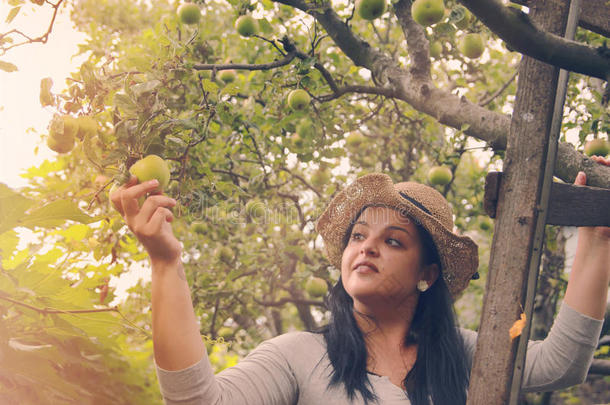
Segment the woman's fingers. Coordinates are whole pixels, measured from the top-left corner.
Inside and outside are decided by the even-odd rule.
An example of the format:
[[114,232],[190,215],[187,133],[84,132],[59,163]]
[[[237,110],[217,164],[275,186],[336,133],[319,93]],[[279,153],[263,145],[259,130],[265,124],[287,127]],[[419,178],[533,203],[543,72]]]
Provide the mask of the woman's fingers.
[[574,184],[577,185],[586,185],[586,175],[583,171],[579,171],[575,179]]
[[126,188],[121,193],[121,203],[125,216],[129,223],[129,219],[138,214],[140,207],[139,208],[138,198],[144,196],[149,192],[155,189],[159,185],[158,180],[155,179]]
[[149,225],[151,229],[151,232],[156,233],[160,231],[165,222],[173,222],[173,213],[169,209],[162,207],[157,207],[150,220]]
[[590,157],[591,159],[600,164],[607,165],[605,166],[610,166],[610,158],[606,158],[602,156],[599,156],[595,155]]
[[116,210],[124,217],[124,212],[121,201],[121,192],[126,188],[132,186],[137,183],[137,179],[135,176],[131,176],[127,183],[126,183],[110,194],[110,199]]
[[170,208],[176,205],[176,200],[172,198],[165,195],[157,194],[159,195],[153,195],[148,197],[145,201],[139,212],[138,216],[142,222],[149,222],[156,211],[158,207],[163,207]]

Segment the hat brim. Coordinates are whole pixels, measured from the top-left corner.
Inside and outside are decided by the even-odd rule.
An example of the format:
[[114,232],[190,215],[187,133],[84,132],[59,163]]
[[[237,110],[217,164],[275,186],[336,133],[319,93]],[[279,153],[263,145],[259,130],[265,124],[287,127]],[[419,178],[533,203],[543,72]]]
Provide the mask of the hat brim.
[[428,231],[436,246],[441,261],[442,275],[453,298],[456,299],[467,286],[478,268],[478,248],[475,242],[467,236],[459,235],[454,233],[426,211],[424,207],[416,201],[408,200],[397,191],[390,177],[386,174],[377,173],[362,176],[336,195],[317,221],[316,228],[324,240],[325,250],[326,255],[331,264],[340,270],[343,251],[343,242],[345,235],[355,218],[362,209],[368,206],[385,206],[393,208],[408,216]]

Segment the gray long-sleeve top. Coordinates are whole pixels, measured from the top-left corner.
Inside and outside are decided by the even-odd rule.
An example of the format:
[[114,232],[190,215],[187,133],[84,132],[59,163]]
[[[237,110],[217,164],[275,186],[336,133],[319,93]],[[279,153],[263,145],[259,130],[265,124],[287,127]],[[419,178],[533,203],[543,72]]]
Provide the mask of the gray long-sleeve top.
[[[323,403],[337,405],[359,404],[359,401],[350,402],[341,386],[327,388],[331,366],[327,356],[323,335],[306,332],[291,332],[263,342],[235,366],[224,370],[215,376],[207,356],[197,363],[183,370],[169,371],[156,367],[162,394],[166,404],[229,405],[317,405]],[[586,376],[601,332],[602,321],[588,317],[563,304],[546,339],[541,341],[529,341],[522,389],[529,391],[546,391],[558,389],[581,383]],[[410,404],[405,392],[386,377],[369,374],[369,378],[380,404],[397,405],[406,405]],[[459,329],[464,338],[467,356],[471,365],[475,350],[477,333],[466,329]],[[507,345],[509,340],[507,331]]]

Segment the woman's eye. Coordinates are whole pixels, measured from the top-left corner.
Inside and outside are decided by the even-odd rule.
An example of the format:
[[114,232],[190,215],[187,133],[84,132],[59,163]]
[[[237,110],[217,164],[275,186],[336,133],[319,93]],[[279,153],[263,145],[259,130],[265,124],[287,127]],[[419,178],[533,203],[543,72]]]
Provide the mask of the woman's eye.
[[[364,238],[364,235],[360,233],[356,232],[351,235],[351,239],[354,240]],[[390,238],[386,240],[389,241],[391,241],[393,245],[399,247],[403,245],[397,240],[392,238]]]
[[395,239],[388,239],[388,241],[392,241],[396,243],[395,247],[396,246],[401,246],[401,243]]

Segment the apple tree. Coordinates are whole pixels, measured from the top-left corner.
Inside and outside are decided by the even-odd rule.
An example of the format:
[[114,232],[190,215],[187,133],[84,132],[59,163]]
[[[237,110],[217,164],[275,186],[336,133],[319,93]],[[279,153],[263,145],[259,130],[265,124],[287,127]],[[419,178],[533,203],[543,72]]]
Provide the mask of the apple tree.
[[[96,129],[74,140],[74,147],[31,178],[31,187],[22,192],[29,198],[45,201],[71,201],[99,221],[89,227],[88,236],[99,243],[94,250],[94,261],[113,264],[102,271],[91,269],[93,277],[117,277],[147,259],[106,197],[112,182],[124,182],[132,164],[150,153],[164,157],[172,175],[166,193],[178,200],[173,228],[184,247],[184,262],[203,336],[228,340],[230,347],[209,343],[217,369],[228,366],[262,340],[292,329],[314,329],[326,320],[325,304],[319,292],[339,277],[322,256],[321,240],[312,229],[316,219],[335,193],[359,175],[374,171],[386,172],[396,181],[410,179],[428,183],[430,168],[443,166],[442,181],[434,184],[453,204],[458,229],[471,235],[480,244],[480,279],[474,281],[456,305],[464,324],[476,327],[493,226],[482,207],[485,172],[501,165],[516,91],[517,69],[522,52],[577,72],[571,77],[556,176],[571,182],[580,168],[586,171],[591,185],[610,187],[610,169],[596,166],[580,152],[588,139],[608,137],[607,87],[602,84],[610,71],[604,33],[579,29],[575,43],[546,35],[528,20],[526,8],[517,4],[504,5],[497,1],[430,1],[435,15],[428,15],[409,0],[386,2],[380,13],[377,0],[344,1],[302,0],[270,1],[216,0],[189,4],[190,14],[185,17],[182,5],[156,0],[147,2],[78,0],[72,3],[72,20],[89,38],[80,48],[89,59],[66,79],[67,90],[58,94],[42,85],[44,98],[60,117],[88,117],[96,122]],[[146,302],[147,294],[143,287],[125,301]],[[551,56],[543,51],[550,43],[559,50]]]

